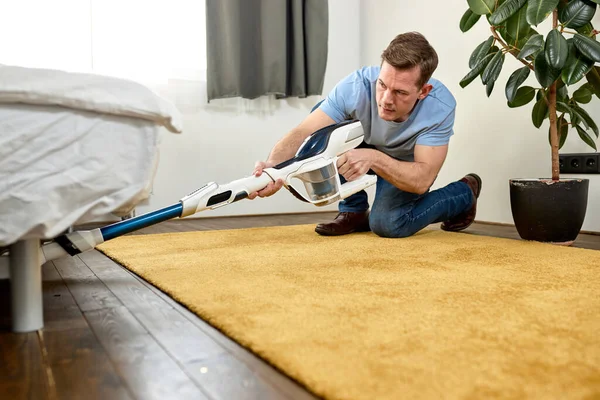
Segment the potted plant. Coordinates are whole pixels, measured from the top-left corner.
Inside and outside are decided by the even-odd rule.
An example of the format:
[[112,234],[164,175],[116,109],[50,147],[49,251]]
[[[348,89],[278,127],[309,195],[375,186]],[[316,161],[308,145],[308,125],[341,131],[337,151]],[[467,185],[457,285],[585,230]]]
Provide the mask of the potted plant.
[[[515,108],[531,104],[531,116],[534,127],[540,128],[545,120],[549,120],[549,143],[551,147],[551,177],[536,179],[513,179],[509,180],[511,208],[516,228],[522,239],[571,245],[580,231],[586,214],[589,179],[560,179],[559,153],[570,131],[575,131],[586,144],[597,151],[594,137],[599,135],[598,126],[582,105],[600,97],[600,67],[594,64],[600,62],[600,42],[595,38],[599,32],[591,24],[600,0],[467,0],[468,8],[461,18],[459,26],[462,32],[468,32],[484,15],[490,27],[490,35],[475,48],[469,59],[469,71],[460,82],[462,89],[479,77],[489,97],[494,88],[507,56],[515,58],[522,65],[511,74],[504,87],[508,107]],[[532,85],[526,83],[531,74]],[[545,25],[547,32],[541,30]]]

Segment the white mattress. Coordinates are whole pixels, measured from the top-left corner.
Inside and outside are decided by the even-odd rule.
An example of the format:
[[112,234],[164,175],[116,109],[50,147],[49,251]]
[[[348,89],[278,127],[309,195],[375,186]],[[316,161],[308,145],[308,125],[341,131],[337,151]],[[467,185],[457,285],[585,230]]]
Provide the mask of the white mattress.
[[137,82],[113,77],[56,70],[0,65],[0,247],[28,238],[51,239],[75,224],[97,219],[111,213],[126,213],[148,195],[157,165],[158,143],[161,129],[176,133],[182,132],[181,115],[174,105]]
[[77,223],[93,220],[119,210],[127,211],[147,196],[153,179],[156,167],[161,126],[152,120],[72,109],[51,105],[13,104],[0,104],[0,247],[25,238],[50,239]]

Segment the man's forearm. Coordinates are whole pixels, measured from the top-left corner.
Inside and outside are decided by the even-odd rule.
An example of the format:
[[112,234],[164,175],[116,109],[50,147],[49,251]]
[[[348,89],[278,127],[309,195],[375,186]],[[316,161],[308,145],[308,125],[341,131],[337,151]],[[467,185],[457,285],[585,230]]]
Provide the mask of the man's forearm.
[[292,130],[279,141],[275,145],[272,149],[268,157],[267,161],[276,164],[285,161],[293,157],[304,140],[305,139],[302,134],[299,133],[294,130]]
[[432,174],[432,169],[428,164],[420,162],[409,162],[396,160],[379,151],[375,151],[374,162],[372,166],[373,171],[390,183],[403,191],[420,194],[425,193],[429,188],[435,178]]
[[280,141],[276,143],[268,157],[267,162],[274,163],[276,164],[288,160],[294,156],[306,138],[323,127],[331,125],[336,122],[319,108],[309,114],[302,122],[283,137]]

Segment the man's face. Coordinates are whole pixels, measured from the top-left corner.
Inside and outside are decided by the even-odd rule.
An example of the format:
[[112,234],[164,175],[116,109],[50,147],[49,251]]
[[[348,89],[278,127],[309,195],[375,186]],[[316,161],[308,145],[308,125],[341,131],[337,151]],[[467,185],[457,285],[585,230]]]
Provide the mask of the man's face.
[[418,82],[420,78],[420,68],[418,67],[408,70],[399,70],[384,61],[382,64],[376,87],[376,97],[379,115],[383,120],[390,121],[401,122],[407,119],[417,100],[424,99],[433,87],[429,84],[419,87]]

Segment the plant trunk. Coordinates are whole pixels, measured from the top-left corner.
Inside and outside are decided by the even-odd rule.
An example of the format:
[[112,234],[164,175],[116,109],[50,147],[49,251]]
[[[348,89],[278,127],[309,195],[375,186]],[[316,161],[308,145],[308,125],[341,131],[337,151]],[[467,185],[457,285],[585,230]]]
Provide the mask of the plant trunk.
[[557,86],[555,81],[549,88],[549,94],[548,98],[549,106],[550,138],[552,161],[552,180],[555,181],[559,180],[560,177],[559,172],[559,142],[557,122],[556,103],[557,91],[556,86]]
[[[560,177],[559,164],[559,142],[557,121],[556,104],[557,85],[556,81],[549,87],[549,94],[548,98],[550,130],[550,137],[552,161],[552,181],[558,181]],[[556,29],[558,25],[558,12],[556,8],[553,12],[553,29]]]

